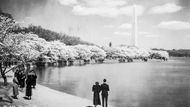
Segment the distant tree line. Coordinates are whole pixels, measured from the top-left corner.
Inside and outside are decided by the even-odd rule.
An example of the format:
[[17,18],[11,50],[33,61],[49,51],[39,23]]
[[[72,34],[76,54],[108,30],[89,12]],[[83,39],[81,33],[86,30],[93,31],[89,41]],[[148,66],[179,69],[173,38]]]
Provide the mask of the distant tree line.
[[42,28],[41,26],[29,25],[28,27],[24,27],[16,26],[15,27],[13,31],[15,33],[21,33],[19,32],[27,33],[31,33],[31,32],[37,35],[41,38],[45,39],[47,41],[53,41],[58,40],[62,42],[67,45],[76,45],[80,44],[91,45],[93,44],[82,40],[78,37],[68,35],[63,33],[59,33],[46,29]]
[[153,50],[164,50],[168,52],[169,54],[169,56],[178,57],[190,57],[190,49],[173,49],[171,50],[159,49],[154,48]]

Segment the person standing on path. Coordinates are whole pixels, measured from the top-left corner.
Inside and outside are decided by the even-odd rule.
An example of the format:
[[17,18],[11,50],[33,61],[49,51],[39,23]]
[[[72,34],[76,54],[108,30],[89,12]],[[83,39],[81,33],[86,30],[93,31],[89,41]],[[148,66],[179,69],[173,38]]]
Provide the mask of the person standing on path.
[[108,97],[109,86],[106,82],[106,79],[104,79],[103,82],[103,84],[101,84],[101,88],[102,94],[101,92],[102,96],[102,107],[107,107],[108,103],[107,105]]
[[23,88],[25,87],[25,83],[26,75],[24,72],[25,71],[19,71],[21,72],[20,77],[20,87],[23,92]]
[[13,97],[14,99],[18,99],[17,96],[19,94],[18,87],[18,83],[19,85],[17,78],[15,76],[13,79]]
[[31,70],[28,74],[26,81],[26,97],[30,100],[31,100],[32,92],[32,88],[33,76],[32,77],[33,74]]
[[101,90],[101,88],[99,84],[99,82],[95,82],[95,85],[93,85],[92,90],[94,92],[93,97],[93,103],[95,107],[98,105],[101,105],[100,97],[99,94]]
[[32,84],[31,84],[33,89],[34,87],[35,89],[36,84],[37,76],[35,71],[33,69],[32,73],[32,77],[33,81],[32,79]]

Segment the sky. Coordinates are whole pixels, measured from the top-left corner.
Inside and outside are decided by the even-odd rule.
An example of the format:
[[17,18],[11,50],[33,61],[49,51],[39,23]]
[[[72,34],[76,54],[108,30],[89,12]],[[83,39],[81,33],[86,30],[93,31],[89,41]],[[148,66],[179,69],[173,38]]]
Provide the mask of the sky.
[[111,41],[113,46],[124,45],[131,45],[131,37],[133,17],[132,18],[133,10],[133,5],[136,4],[136,11],[138,22],[138,46],[145,48],[153,48],[176,49],[190,49],[190,0],[0,0],[0,8],[5,12],[12,14],[16,21],[22,25],[26,25],[30,24],[39,25],[45,28],[58,32],[66,33],[72,36],[78,36],[83,40],[91,42],[99,45],[108,46]]

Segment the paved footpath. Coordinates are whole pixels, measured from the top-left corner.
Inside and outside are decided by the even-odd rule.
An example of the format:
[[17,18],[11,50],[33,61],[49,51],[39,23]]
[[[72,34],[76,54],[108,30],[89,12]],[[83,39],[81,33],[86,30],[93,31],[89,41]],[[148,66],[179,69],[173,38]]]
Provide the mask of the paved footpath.
[[[32,100],[27,100],[23,98],[25,96],[25,92],[19,92],[19,94],[18,99],[14,99],[14,103],[13,104],[14,106],[27,107],[93,107],[92,103],[94,103],[90,100],[86,99],[75,96],[61,92],[54,90],[44,86],[38,84],[35,90],[34,88],[32,94],[33,92]],[[96,107],[100,107],[102,106],[98,106]],[[110,106],[108,107],[112,107],[114,106]]]

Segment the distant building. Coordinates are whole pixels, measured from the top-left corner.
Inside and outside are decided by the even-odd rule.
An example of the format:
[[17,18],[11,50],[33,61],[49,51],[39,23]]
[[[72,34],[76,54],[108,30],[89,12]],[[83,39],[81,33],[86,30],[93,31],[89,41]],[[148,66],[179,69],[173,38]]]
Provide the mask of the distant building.
[[138,44],[138,28],[137,24],[138,26],[137,20],[136,7],[136,5],[133,5],[133,18],[132,27],[132,31],[131,44],[132,46],[136,46],[137,48]]
[[109,47],[112,47],[112,43],[110,41],[109,43]]

